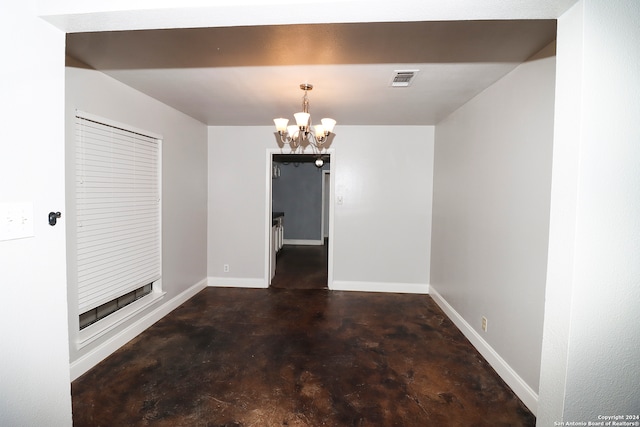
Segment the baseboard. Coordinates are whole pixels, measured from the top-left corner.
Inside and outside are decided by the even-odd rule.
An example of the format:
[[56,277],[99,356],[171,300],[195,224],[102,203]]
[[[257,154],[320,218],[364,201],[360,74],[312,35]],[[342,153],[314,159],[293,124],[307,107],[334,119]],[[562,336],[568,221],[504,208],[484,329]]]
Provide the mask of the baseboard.
[[429,294],[429,284],[403,283],[375,282],[343,281],[333,281],[330,290],[349,291],[372,292],[402,293]]
[[284,239],[282,244],[289,245],[316,245],[314,246],[323,245],[325,241],[321,239],[317,240],[295,239]]
[[236,278],[214,277],[208,277],[208,286],[217,287],[226,287],[249,288],[268,288],[268,284],[266,283],[264,279],[248,278]]
[[536,415],[538,404],[538,395],[510,366],[471,326],[431,285],[429,294],[432,298],[461,331],[465,336],[480,353],[534,415]]
[[78,378],[132,339],[172,311],[195,295],[207,286],[207,279],[202,280],[142,317],[114,336],[106,340],[94,349],[79,358],[70,364],[70,370],[71,382]]

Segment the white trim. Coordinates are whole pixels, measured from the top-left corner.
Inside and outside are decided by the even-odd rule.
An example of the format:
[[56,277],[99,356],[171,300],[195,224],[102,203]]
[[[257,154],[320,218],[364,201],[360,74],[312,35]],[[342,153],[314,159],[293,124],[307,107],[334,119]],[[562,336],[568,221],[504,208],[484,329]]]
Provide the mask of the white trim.
[[507,384],[529,409],[536,416],[538,404],[538,395],[517,373],[480,335],[432,286],[430,292],[431,297],[472,344],[481,354]]
[[104,124],[110,126],[142,135],[161,140],[163,140],[163,135],[153,132],[134,127],[128,124],[126,124],[100,116],[90,113],[85,112],[81,110],[75,109],[75,116],[81,118],[91,121]]
[[164,296],[167,292],[153,292],[137,300],[89,326],[79,331],[77,335],[76,342],[77,349],[81,349],[127,321],[144,310],[158,303]]
[[237,278],[215,277],[208,277],[207,282],[207,286],[214,287],[225,287],[248,288],[266,288],[270,285],[263,279],[257,278]]
[[[325,237],[329,237],[328,236],[327,224],[329,220],[329,211],[325,212],[325,206],[327,201],[325,196],[327,188],[325,186],[326,178],[329,174],[329,193],[331,190],[331,169],[328,170],[322,170],[322,187],[321,194],[322,192],[321,201],[322,210],[321,219],[321,238],[324,242]],[[331,199],[330,194],[328,197],[330,201]]]
[[337,166],[338,159],[333,148],[329,150],[330,157],[329,170],[330,174],[329,205],[329,227],[328,234],[329,238],[328,253],[328,267],[327,276],[328,274],[327,285],[328,289],[332,289],[334,286],[334,251],[335,237],[334,233],[335,227],[334,228],[335,220],[335,210],[336,176],[339,169]]
[[[273,155],[278,153],[280,150],[273,148],[268,148],[266,151],[266,167],[265,190],[265,212],[264,216],[265,222],[265,245],[266,245],[264,257],[264,279],[267,288],[271,284],[272,258],[271,260],[273,244],[272,227],[272,181]],[[209,281],[209,286],[219,286],[221,285],[212,284],[212,277]]]
[[70,364],[70,371],[71,381],[73,381],[85,373],[125,344],[162,318],[205,288],[208,280],[204,279],[144,316],[114,336],[104,342],[97,347]]
[[374,282],[346,281],[334,281],[332,286],[329,289],[333,290],[346,291],[375,292],[398,293],[429,294],[430,288],[428,284],[406,283]]
[[323,245],[324,241],[322,240],[316,240],[296,239],[284,239],[283,243],[286,245],[300,245],[315,246],[319,246]]

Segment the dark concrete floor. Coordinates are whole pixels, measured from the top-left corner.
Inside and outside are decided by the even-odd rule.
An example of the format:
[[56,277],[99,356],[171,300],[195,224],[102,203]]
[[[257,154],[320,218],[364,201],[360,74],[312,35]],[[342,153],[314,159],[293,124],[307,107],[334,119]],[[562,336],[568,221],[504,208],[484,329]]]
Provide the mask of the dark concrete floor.
[[290,289],[327,289],[328,271],[328,241],[323,245],[284,245],[277,257],[276,268],[276,273],[270,286],[273,288]]
[[534,426],[535,418],[429,297],[422,295],[340,292],[323,289],[249,289],[207,288],[72,383],[74,426],[460,426]]

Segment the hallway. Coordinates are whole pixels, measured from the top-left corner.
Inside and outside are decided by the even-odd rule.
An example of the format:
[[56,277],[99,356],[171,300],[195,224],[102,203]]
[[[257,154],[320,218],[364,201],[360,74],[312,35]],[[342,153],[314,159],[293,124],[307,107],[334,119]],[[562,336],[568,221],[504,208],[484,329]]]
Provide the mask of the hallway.
[[277,257],[276,274],[272,280],[271,287],[285,289],[327,289],[327,284],[328,276],[327,272],[328,266],[328,240],[325,240],[324,245],[284,245]]

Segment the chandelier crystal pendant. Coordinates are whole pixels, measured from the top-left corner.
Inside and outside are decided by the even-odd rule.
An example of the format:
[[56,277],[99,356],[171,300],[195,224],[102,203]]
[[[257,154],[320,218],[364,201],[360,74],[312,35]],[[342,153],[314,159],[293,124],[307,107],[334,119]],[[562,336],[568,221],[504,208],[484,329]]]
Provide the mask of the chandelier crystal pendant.
[[329,118],[323,118],[320,124],[313,126],[310,118],[308,92],[313,89],[313,85],[304,83],[299,85],[304,92],[302,107],[302,111],[294,114],[296,124],[288,126],[289,120],[284,118],[275,118],[274,122],[282,144],[289,144],[294,154],[299,148],[303,151],[306,146],[310,145],[315,153],[320,153],[324,149],[329,137],[333,131],[336,121]]

